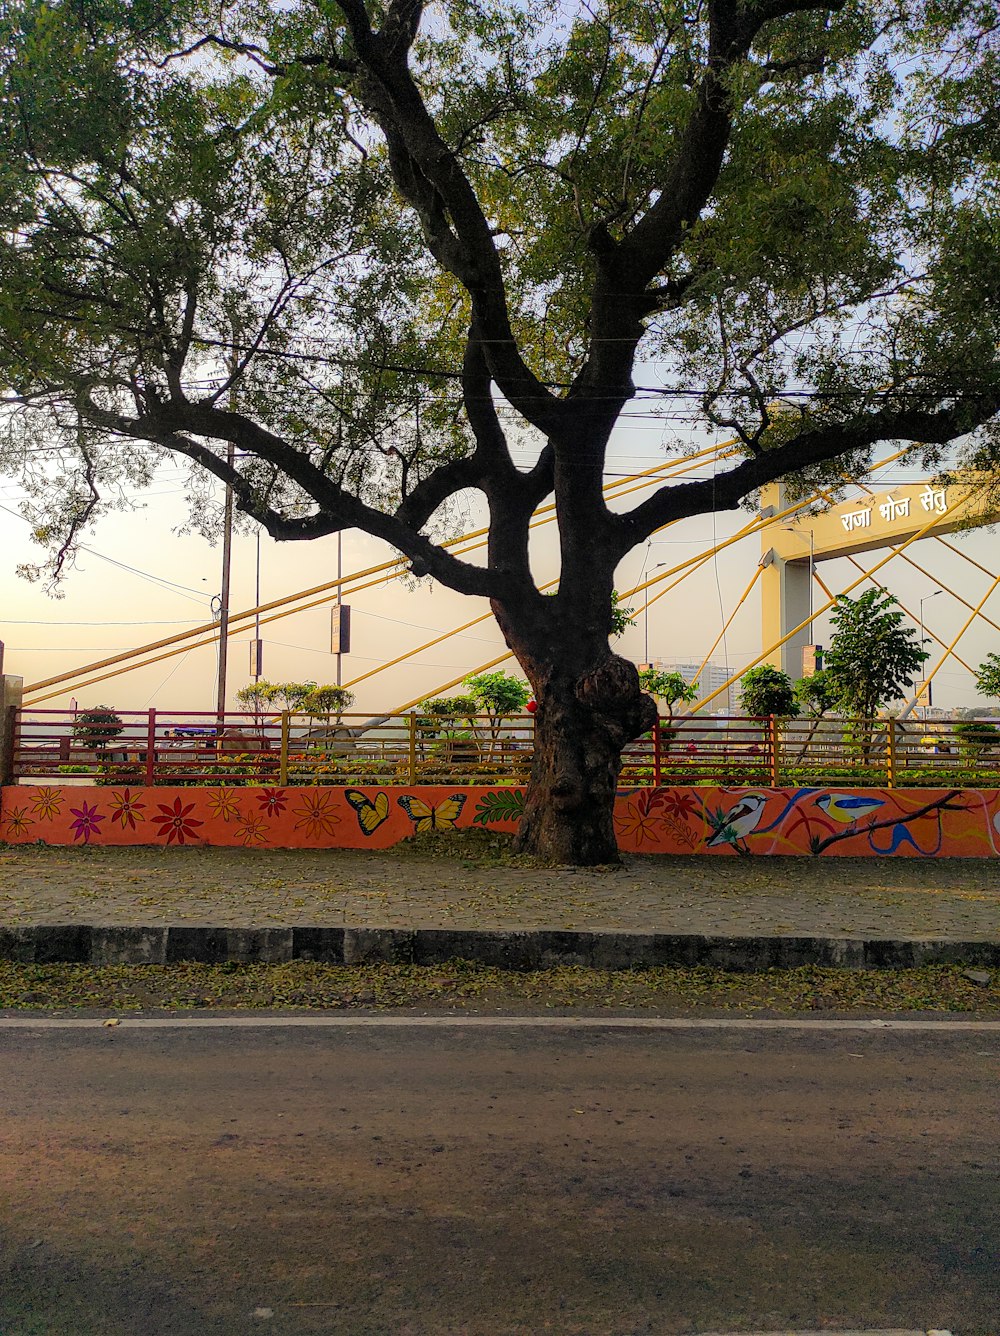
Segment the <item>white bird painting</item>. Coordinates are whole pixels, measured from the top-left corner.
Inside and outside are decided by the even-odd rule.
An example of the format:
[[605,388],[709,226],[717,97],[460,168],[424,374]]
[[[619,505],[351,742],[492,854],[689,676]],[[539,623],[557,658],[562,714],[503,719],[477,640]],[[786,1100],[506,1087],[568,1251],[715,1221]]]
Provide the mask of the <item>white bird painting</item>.
[[714,834],[706,843],[706,848],[726,844],[736,845],[754,830],[761,819],[767,800],[764,795],[751,793],[746,795],[723,816]]

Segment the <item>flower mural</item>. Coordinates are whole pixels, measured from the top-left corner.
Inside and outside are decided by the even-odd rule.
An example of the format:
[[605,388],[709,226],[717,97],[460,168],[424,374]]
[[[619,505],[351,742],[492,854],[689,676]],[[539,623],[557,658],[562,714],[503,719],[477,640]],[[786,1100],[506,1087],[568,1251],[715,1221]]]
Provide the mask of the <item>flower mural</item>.
[[104,814],[99,813],[96,804],[89,806],[84,800],[79,808],[71,808],[70,811],[75,820],[70,823],[70,828],[74,833],[74,839],[89,843],[92,835],[99,832],[100,823],[106,818]]
[[110,814],[112,822],[119,822],[124,830],[126,826],[132,830],[136,830],[138,822],[144,819],[142,814],[145,810],[147,805],[140,797],[138,793],[133,793],[129,788],[125,788],[122,792],[111,792],[110,799],[112,809]]
[[4,820],[6,826],[8,838],[16,841],[26,835],[32,824],[31,820],[27,816],[27,806],[19,807],[13,806],[5,813]]
[[333,835],[335,826],[339,824],[341,819],[334,809],[331,794],[319,791],[312,791],[304,794],[301,806],[293,808],[293,814],[299,818],[295,824],[295,830],[304,830],[314,841],[324,835]]
[[269,843],[268,836],[268,825],[264,818],[263,814],[249,813],[244,815],[236,827],[236,834],[245,848],[255,844],[262,845]]
[[196,809],[197,801],[193,800],[185,805],[178,796],[171,805],[158,804],[160,815],[152,816],[151,820],[160,827],[159,835],[166,838],[166,843],[184,844],[189,840],[199,838],[196,831],[205,824],[204,820],[193,818],[190,814]]
[[[515,830],[522,808],[522,790],[491,787],[413,786],[364,790],[307,786],[260,789],[72,786],[4,787],[0,793],[0,830],[9,843],[43,842],[56,845],[201,844],[254,848],[385,848],[420,831],[460,831],[471,827]],[[616,833],[623,853],[713,856],[784,855],[878,857],[1000,857],[1000,790],[862,789],[776,789],[673,786],[620,791],[615,812]]]
[[284,790],[273,788],[264,788],[258,796],[257,800],[263,812],[270,816],[274,816],[284,810],[288,803]]
[[230,787],[221,787],[210,791],[206,804],[208,810],[211,815],[227,823],[234,821],[240,816],[240,810],[237,798],[238,791]]
[[37,820],[46,821],[53,819],[61,810],[64,799],[64,792],[58,788],[47,786],[41,786],[29,801]]
[[616,831],[620,839],[628,842],[630,847],[641,848],[646,845],[653,846],[659,842],[662,828],[662,818],[654,798],[659,790],[641,790],[618,802],[614,818]]

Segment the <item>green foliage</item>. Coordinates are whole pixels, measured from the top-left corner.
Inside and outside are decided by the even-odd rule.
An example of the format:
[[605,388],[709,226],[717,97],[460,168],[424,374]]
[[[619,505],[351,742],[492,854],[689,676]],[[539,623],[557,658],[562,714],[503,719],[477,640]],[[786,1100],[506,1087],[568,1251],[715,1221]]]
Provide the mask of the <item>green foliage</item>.
[[769,664],[761,664],[745,672],[740,682],[740,696],[742,709],[747,715],[760,716],[795,717],[800,711],[790,678],[784,672]]
[[308,709],[306,703],[318,685],[313,680],[302,682],[294,681],[272,684],[270,688],[270,703],[293,713],[315,713]]
[[952,731],[957,741],[960,753],[964,756],[977,757],[996,746],[1000,741],[1000,726],[983,720],[968,720],[955,723],[952,727]]
[[[479,708],[478,700],[470,694],[448,697],[439,697],[422,701],[419,706],[420,714],[417,721],[417,732],[422,739],[439,737],[447,740],[466,739],[472,737],[472,721]],[[458,720],[464,720],[467,727],[460,727]]]
[[340,686],[328,685],[316,686],[311,683],[309,689],[302,698],[298,709],[305,714],[330,722],[334,717],[339,718],[342,712],[350,707],[354,700],[354,694],[349,690]]
[[628,627],[636,625],[637,621],[632,608],[622,605],[620,596],[617,590],[612,590],[611,597],[611,638],[619,638]]
[[977,688],[985,696],[996,699],[1000,699],[1000,655],[991,651],[979,667],[976,679]]
[[273,698],[274,687],[264,679],[260,679],[255,683],[250,683],[236,690],[235,695],[236,702],[246,711],[255,715],[260,715],[268,708]]
[[478,711],[478,702],[476,697],[470,694],[449,697],[445,696],[427,699],[420,703],[419,710],[424,716],[464,717],[470,720]]
[[72,736],[80,746],[101,752],[118,736],[124,731],[124,725],[122,719],[112,708],[105,705],[100,705],[83,710],[77,714],[72,727]]
[[236,692],[236,700],[248,710],[258,714],[267,709],[276,709],[293,713],[301,713],[330,722],[353,704],[355,697],[351,691],[340,686],[326,685],[317,686],[314,681],[273,683],[261,679],[255,684],[251,683]]
[[512,714],[522,710],[530,697],[530,689],[525,681],[501,670],[465,677],[464,683],[480,711],[496,717]]
[[904,616],[895,599],[883,590],[873,589],[855,599],[839,597],[831,614],[835,630],[825,657],[825,672],[838,708],[846,714],[862,719],[873,719],[883,705],[902,698],[913,684],[929,653],[917,643],[917,631],[902,624]]
[[834,684],[826,670],[818,670],[810,676],[801,678],[795,683],[794,692],[797,703],[812,718],[818,719],[837,706],[837,695]]
[[639,671],[639,680],[641,689],[666,704],[669,720],[673,718],[673,706],[679,703],[686,703],[696,700],[698,695],[698,688],[696,684],[690,683],[678,672],[665,672],[651,667]]

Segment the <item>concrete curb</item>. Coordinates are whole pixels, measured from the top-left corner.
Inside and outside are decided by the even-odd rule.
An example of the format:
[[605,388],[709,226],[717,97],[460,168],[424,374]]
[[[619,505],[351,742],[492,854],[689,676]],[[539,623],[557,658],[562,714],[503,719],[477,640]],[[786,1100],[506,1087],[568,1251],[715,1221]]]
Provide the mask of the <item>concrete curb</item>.
[[495,930],[364,928],[311,926],[254,928],[214,926],[35,925],[0,929],[0,960],[28,963],[163,964],[182,961],[272,963],[301,959],[336,964],[393,963],[435,966],[456,959],[524,971],[563,965],[580,965],[612,970],[656,966],[711,966],[741,973],[808,965],[848,968],[901,968],[937,964],[956,964],[1000,969],[1000,941],[963,941],[932,939],[861,939],[809,936],[730,936],[553,930]]

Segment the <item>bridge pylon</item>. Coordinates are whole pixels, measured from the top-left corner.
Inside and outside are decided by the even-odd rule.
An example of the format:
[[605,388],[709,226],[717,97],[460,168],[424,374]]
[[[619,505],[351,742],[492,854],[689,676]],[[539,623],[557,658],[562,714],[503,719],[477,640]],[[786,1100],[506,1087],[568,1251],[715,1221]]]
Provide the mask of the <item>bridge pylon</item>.
[[[926,530],[926,537],[997,522],[998,514],[981,508],[982,488],[972,479],[944,487],[931,480],[876,490],[815,512],[806,509],[761,528],[761,565],[762,647],[772,647],[764,658],[796,680],[804,673],[803,651],[816,640],[809,622],[814,601],[811,595],[814,567],[823,561],[899,545]],[[760,515],[764,520],[779,515],[793,504],[782,482],[762,488]]]

